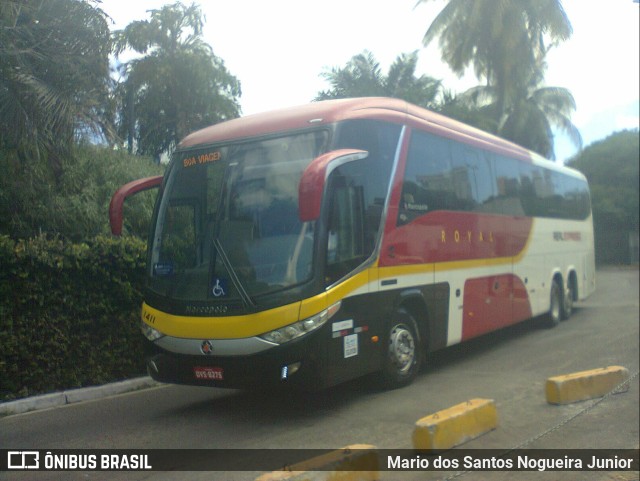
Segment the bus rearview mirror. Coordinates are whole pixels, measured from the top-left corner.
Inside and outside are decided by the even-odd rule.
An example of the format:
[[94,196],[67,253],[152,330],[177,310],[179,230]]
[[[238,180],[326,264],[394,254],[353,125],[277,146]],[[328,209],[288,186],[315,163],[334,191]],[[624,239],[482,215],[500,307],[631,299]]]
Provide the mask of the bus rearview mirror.
[[331,172],[336,168],[346,163],[366,158],[370,154],[366,151],[353,149],[340,149],[323,154],[316,158],[307,166],[302,175],[299,185],[299,217],[302,222],[313,221],[319,219],[325,183]]
[[123,205],[126,198],[143,191],[161,186],[163,175],[139,179],[128,183],[119,188],[113,195],[109,207],[109,217],[112,234],[116,236],[120,236],[122,232],[123,220]]

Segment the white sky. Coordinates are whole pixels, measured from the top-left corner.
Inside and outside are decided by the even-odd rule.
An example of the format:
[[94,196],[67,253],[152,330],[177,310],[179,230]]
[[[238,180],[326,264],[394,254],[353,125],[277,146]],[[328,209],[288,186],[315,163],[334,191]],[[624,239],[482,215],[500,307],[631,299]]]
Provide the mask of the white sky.
[[[459,80],[440,59],[437,42],[425,49],[422,45],[422,37],[433,19],[445,4],[445,0],[431,1],[415,7],[417,0],[326,0],[319,2],[300,0],[198,0],[206,19],[204,35],[216,55],[224,60],[229,71],[241,81],[243,94],[240,100],[243,115],[309,102],[322,90],[329,87],[319,75],[331,67],[343,67],[350,58],[366,49],[373,53],[384,73],[399,54],[419,50],[418,75],[425,74],[442,80],[446,88],[459,92],[479,83],[472,74]],[[585,145],[623,128],[637,128],[639,121],[639,7],[633,0],[562,0],[574,30],[573,36],[548,55],[547,85],[568,88],[574,95],[578,107],[572,118],[583,135]],[[124,28],[129,22],[148,18],[147,10],[160,8],[170,0],[102,0],[101,8],[114,20],[113,29]],[[556,157],[563,160],[576,151],[562,135],[556,141]]]

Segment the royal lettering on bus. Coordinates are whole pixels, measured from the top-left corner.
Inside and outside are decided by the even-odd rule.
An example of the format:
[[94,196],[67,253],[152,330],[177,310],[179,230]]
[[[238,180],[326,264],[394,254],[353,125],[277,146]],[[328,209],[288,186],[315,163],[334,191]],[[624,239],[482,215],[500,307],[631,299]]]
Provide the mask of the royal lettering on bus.
[[460,243],[464,242],[469,243],[494,243],[493,231],[487,231],[455,230],[447,232],[444,228],[441,232],[441,243],[446,243],[451,241],[456,243]]

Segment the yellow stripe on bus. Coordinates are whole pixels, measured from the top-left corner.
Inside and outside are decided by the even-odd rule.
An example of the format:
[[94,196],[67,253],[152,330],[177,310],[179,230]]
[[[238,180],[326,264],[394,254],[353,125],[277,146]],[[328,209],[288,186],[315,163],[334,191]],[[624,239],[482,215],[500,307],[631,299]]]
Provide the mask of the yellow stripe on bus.
[[168,314],[149,306],[144,302],[142,312],[142,321],[166,335],[180,338],[221,339],[230,339],[252,337],[292,323],[298,321],[300,309],[300,301],[291,304],[261,312],[238,316],[209,317],[184,316]]

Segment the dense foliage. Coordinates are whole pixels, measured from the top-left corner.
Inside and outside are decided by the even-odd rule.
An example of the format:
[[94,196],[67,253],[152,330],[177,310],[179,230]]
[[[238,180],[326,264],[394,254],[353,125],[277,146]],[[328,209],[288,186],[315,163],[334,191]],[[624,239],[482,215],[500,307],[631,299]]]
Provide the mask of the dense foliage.
[[570,166],[582,171],[588,178],[591,188],[596,246],[596,256],[599,263],[624,263],[630,261],[629,237],[637,234],[639,229],[640,205],[639,193],[640,189],[640,138],[638,130],[626,130],[615,133],[587,147],[579,154],[568,162]]
[[15,241],[6,236],[0,236],[0,357],[0,401],[39,393],[102,383],[139,375],[144,372],[142,336],[139,331],[140,290],[145,258],[145,243],[133,237],[120,238],[98,237],[82,243],[73,243],[41,236],[25,241]]
[[146,238],[155,196],[153,191],[133,197],[125,203],[125,238],[108,237],[108,207],[111,196],[117,187],[133,179],[161,173],[163,168],[152,163],[151,159],[95,146],[76,147],[74,156],[62,159],[63,172],[56,183],[44,160],[22,164],[15,152],[0,151],[0,168],[6,175],[0,177],[0,326],[0,400],[74,387],[97,384],[143,374],[141,338],[138,328],[143,268],[146,258]]
[[[108,208],[111,197],[117,188],[129,181],[148,176],[161,174],[164,168],[153,163],[150,158],[130,155],[123,151],[116,151],[106,148],[86,145],[75,147],[73,156],[61,158],[62,171],[56,182],[45,161],[36,159],[24,164],[15,152],[0,150],[0,170],[5,174],[0,177],[0,233],[16,238],[28,238],[43,233],[63,236],[68,239],[79,241],[101,234],[109,234]],[[125,204],[125,232],[146,239],[156,191],[151,191],[131,198]]]

